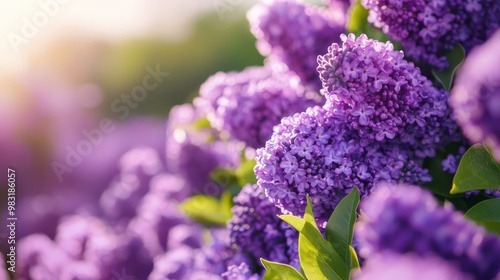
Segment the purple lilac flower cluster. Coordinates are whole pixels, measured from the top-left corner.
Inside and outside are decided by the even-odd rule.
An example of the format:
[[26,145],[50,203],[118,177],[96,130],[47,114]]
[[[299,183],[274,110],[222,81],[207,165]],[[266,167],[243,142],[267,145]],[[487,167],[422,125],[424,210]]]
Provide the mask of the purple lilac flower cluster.
[[489,145],[496,159],[500,161],[500,75],[496,69],[500,61],[500,57],[498,50],[500,47],[500,31],[498,31],[484,44],[474,49],[460,69],[454,86],[452,90],[452,96],[450,99],[450,104],[454,111],[457,121],[460,125],[464,133],[472,142],[477,143],[484,142]]
[[392,39],[401,42],[407,55],[419,61],[426,62],[433,66],[441,69],[449,65],[445,55],[458,44],[462,44],[467,50],[485,41],[500,25],[500,3],[495,0],[477,0],[473,1],[451,0],[437,0],[433,1],[415,0],[392,1],[388,0],[362,0],[363,5],[370,10],[368,21],[378,27]]
[[461,213],[455,212],[450,205],[440,206],[431,193],[418,187],[407,185],[400,185],[382,184],[377,186],[377,190],[362,204],[362,210],[364,214],[357,225],[356,236],[361,245],[360,254],[366,258],[375,256],[385,251],[389,251],[397,254],[414,253],[421,257],[434,256],[445,260],[458,267],[462,271],[474,277],[473,279],[493,279],[500,274],[500,238],[493,234],[486,233],[484,229],[466,220]]
[[447,106],[447,93],[435,89],[413,64],[403,60],[403,53],[394,51],[390,43],[383,44],[366,38],[364,34],[357,39],[352,35],[342,36],[343,46],[333,43],[327,54],[318,58],[320,77],[323,83],[322,93],[327,100],[323,108],[316,107],[283,119],[280,125],[275,127],[273,135],[264,148],[257,150],[257,164],[254,170],[259,184],[274,203],[286,213],[301,215],[305,208],[306,194],[310,195],[314,206],[315,216],[320,223],[325,222],[338,202],[356,185],[364,197],[369,194],[374,182],[382,181],[405,182],[417,184],[431,180],[427,170],[422,167],[424,157],[435,155],[436,150],[459,136],[455,134],[456,126],[450,118],[450,111]]
[[296,231],[278,217],[281,212],[273,203],[266,198],[263,189],[255,185],[247,184],[234,199],[235,204],[232,209],[233,217],[228,223],[228,227],[230,239],[230,244],[238,252],[245,254],[249,259],[249,263],[247,264],[252,272],[260,274],[263,269],[260,263],[260,259],[262,258],[276,262],[298,265],[297,242],[298,236]]
[[271,136],[273,126],[279,123],[282,117],[288,116],[312,106],[319,105],[321,98],[315,93],[306,91],[304,87],[300,85],[300,79],[292,73],[283,64],[269,62],[263,67],[250,67],[241,72],[218,73],[208,79],[202,86],[200,90],[200,97],[195,100],[196,107],[206,112],[212,126],[222,131],[227,131],[235,139],[243,141],[250,147],[257,148],[262,147]]
[[457,141],[459,134],[453,134],[457,126],[450,117],[450,110],[447,105],[448,93],[433,87],[431,81],[421,74],[420,69],[404,59],[403,51],[394,51],[391,42],[383,43],[370,39],[363,35],[357,38],[351,34],[347,36],[342,35],[342,45],[334,44],[329,48],[326,54],[318,58],[318,70],[323,86],[321,93],[326,96],[327,101],[326,108],[341,114],[352,130],[356,130],[361,138],[368,142],[377,141],[389,141],[394,145],[410,145],[418,157],[431,157],[435,155],[435,149],[450,141],[449,137],[454,136]]
[[257,48],[263,55],[274,57],[286,64],[292,72],[296,73],[302,80],[304,85],[309,85],[318,90],[321,86],[317,78],[316,66],[316,57],[326,51],[327,47],[338,40],[340,34],[345,32],[345,15],[336,13],[331,13],[327,10],[312,6],[296,0],[282,0],[274,1],[264,0],[252,8],[248,15],[252,32],[257,39]]
[[240,163],[240,152],[243,147],[236,140],[220,141],[219,133],[209,128],[198,128],[194,125],[203,119],[202,111],[189,104],[184,104],[172,108],[169,117],[167,130],[166,153],[166,158],[167,166],[169,171],[184,178],[195,192],[218,196],[221,192],[221,187],[211,182],[209,173],[218,167],[225,168],[236,166]]
[[402,255],[396,254],[390,252],[386,252],[369,259],[363,266],[363,269],[354,273],[353,279],[358,280],[371,280],[375,279],[392,280],[398,280],[402,279],[409,280],[421,280],[419,279],[436,280],[450,279],[459,280],[472,280],[473,278],[469,275],[462,272],[453,264],[436,257],[421,257],[410,253]]
[[235,265],[231,265],[226,272],[222,274],[223,279],[226,280],[256,280],[260,279],[259,275],[257,274],[253,274],[246,263],[241,263],[239,266]]
[[[161,262],[155,259],[161,259],[173,252],[185,249],[194,252],[193,259],[198,259],[195,266],[189,262],[182,264],[189,267],[190,274],[197,272],[189,279],[210,279],[202,275],[213,275],[214,279],[218,279],[231,263],[224,261],[235,258],[226,240],[220,237],[212,244],[204,245],[203,228],[186,217],[178,207],[178,203],[197,193],[220,191],[220,186],[211,183],[208,174],[217,167],[232,165],[239,160],[240,146],[224,143],[218,139],[212,139],[211,143],[200,141],[200,135],[205,136],[210,132],[193,130],[182,125],[186,117],[190,122],[197,113],[190,106],[185,110],[173,110],[170,121],[176,134],[171,136],[167,150],[178,155],[177,162],[171,156],[166,162],[158,148],[143,146],[132,149],[124,154],[119,161],[119,172],[106,190],[102,193],[98,209],[91,212],[83,212],[61,218],[54,240],[42,234],[30,235],[20,240],[19,251],[19,260],[21,264],[19,275],[20,279],[108,279],[120,277],[125,274],[141,279],[156,279]],[[190,173],[175,172],[171,171],[190,163]],[[205,158],[215,159],[202,166],[193,164]],[[221,256],[222,249],[227,252],[226,256]],[[168,273],[158,279],[168,278]],[[190,174],[195,174],[195,178],[188,178]],[[170,261],[166,263],[173,269]],[[205,185],[194,185],[199,182]],[[205,153],[195,153],[201,150]],[[224,237],[227,232],[223,230]]]

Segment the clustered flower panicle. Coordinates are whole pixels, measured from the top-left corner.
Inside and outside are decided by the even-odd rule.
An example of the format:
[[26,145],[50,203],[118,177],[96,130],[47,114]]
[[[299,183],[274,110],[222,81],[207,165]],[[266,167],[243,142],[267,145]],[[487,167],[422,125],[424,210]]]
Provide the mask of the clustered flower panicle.
[[500,62],[500,54],[498,51],[500,47],[500,31],[498,31],[484,44],[474,49],[466,59],[457,76],[450,100],[450,104],[454,111],[455,116],[465,135],[474,143],[486,142],[490,147],[496,159],[500,161],[500,74],[497,69]]
[[321,93],[327,98],[323,108],[315,107],[282,119],[281,124],[275,127],[273,135],[264,148],[257,150],[257,164],[254,170],[259,184],[270,198],[283,212],[301,215],[305,208],[306,195],[310,194],[314,207],[315,215],[320,223],[326,221],[337,203],[356,185],[363,196],[368,195],[374,183],[381,181],[404,182],[419,184],[431,180],[428,171],[422,167],[424,158],[435,155],[435,151],[458,137],[455,124],[450,118],[446,92],[435,89],[413,64],[405,61],[402,52],[394,51],[392,44],[373,41],[362,35],[356,39],[354,35],[341,35],[342,45],[333,44],[325,55],[318,57],[318,70],[323,86]]
[[399,185],[383,184],[378,186],[376,191],[362,204],[362,210],[365,215],[358,221],[356,231],[356,238],[362,245],[360,251],[362,257],[368,258],[385,251],[402,254],[407,253],[414,253],[422,257],[435,256],[456,264],[462,271],[471,275],[476,279],[494,279],[500,272],[500,238],[493,234],[486,233],[484,229],[464,219],[463,214],[454,211],[450,204],[441,207],[431,193],[419,187],[407,185]]
[[470,280],[474,279],[470,275],[460,271],[457,266],[442,259],[432,256],[423,257],[410,253],[401,255],[389,252],[384,252],[367,260],[362,269],[353,273],[353,280],[371,280],[375,279],[392,280],[398,280],[402,279],[409,280],[419,280],[423,279],[434,280],[442,280],[446,279],[461,280]]
[[280,209],[275,206],[265,195],[263,189],[255,185],[247,184],[234,199],[235,205],[232,209],[233,217],[228,223],[228,227],[230,240],[230,245],[234,247],[236,251],[247,255],[249,259],[248,265],[252,272],[259,274],[264,270],[260,263],[261,258],[275,262],[290,264],[298,264],[297,245],[297,232],[276,216],[281,214]]
[[321,85],[317,78],[316,66],[316,57],[326,51],[327,47],[338,40],[340,34],[345,32],[345,16],[339,15],[335,16],[327,10],[312,6],[296,0],[263,0],[251,9],[248,16],[251,27],[251,31],[257,39],[257,48],[262,55],[276,58],[286,64],[292,72],[296,73],[301,79],[303,84],[308,85],[315,89],[319,89]]
[[459,135],[454,133],[456,125],[450,117],[450,110],[447,105],[448,93],[433,87],[431,81],[421,74],[419,68],[415,67],[413,63],[405,61],[403,51],[394,51],[391,42],[382,43],[362,35],[357,38],[351,33],[350,36],[341,35],[342,45],[333,44],[325,55],[318,57],[318,70],[323,86],[321,93],[326,97],[328,110],[333,110],[343,117],[352,130],[356,130],[360,137],[369,141],[386,141],[396,145],[404,144],[413,148],[419,157],[431,157],[435,155],[435,150],[451,140],[458,140]]
[[220,72],[209,78],[202,86],[200,90],[200,97],[195,100],[196,107],[205,112],[212,126],[221,131],[227,131],[233,138],[244,142],[252,148],[261,148],[271,136],[273,127],[284,117],[303,111],[307,108],[319,104],[321,100],[320,96],[313,92],[308,92],[300,83],[300,79],[288,70],[286,66],[280,63],[270,62],[262,67],[250,67],[239,73],[232,72],[228,73]]
[[441,69],[450,65],[445,55],[458,44],[462,45],[467,51],[486,40],[500,25],[500,2],[493,0],[475,0],[471,1],[455,0],[434,0],[430,1],[420,0],[404,0],[400,1],[384,0],[362,0],[363,5],[370,10],[368,21],[378,27],[392,39],[401,42],[408,56]]

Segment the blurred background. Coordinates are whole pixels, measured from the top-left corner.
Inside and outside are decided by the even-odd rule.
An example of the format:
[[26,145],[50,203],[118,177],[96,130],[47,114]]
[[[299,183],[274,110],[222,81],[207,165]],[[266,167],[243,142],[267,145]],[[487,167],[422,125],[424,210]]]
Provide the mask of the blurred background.
[[[92,0],[82,1],[43,0],[37,1],[2,1],[0,5],[0,155],[1,178],[0,209],[2,221],[6,221],[7,205],[7,167],[16,170],[16,195],[17,239],[39,232],[54,238],[59,217],[77,212],[82,206],[98,205],[102,192],[117,176],[122,155],[132,148],[143,146],[154,147],[161,151],[165,145],[167,116],[173,106],[191,101],[197,94],[200,85],[211,75],[219,71],[238,71],[250,65],[261,65],[264,61],[255,48],[255,40],[250,33],[245,12],[255,1],[200,0],[166,1],[157,0],[103,1]],[[8,231],[3,225],[0,234],[0,247],[5,254]],[[140,86],[148,88],[138,101],[131,98],[131,94]],[[110,131],[101,130],[103,121]],[[81,143],[95,141],[90,147]]]

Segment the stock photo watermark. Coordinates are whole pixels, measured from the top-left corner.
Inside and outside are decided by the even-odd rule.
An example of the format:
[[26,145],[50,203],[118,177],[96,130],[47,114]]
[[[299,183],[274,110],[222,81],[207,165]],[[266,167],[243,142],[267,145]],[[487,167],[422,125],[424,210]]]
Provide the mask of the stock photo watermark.
[[40,31],[40,29],[44,28],[50,21],[50,19],[55,17],[60,13],[61,7],[72,0],[44,0],[38,2],[40,9],[35,12],[31,17],[23,17],[21,30],[17,32],[9,32],[7,36],[13,48],[17,52],[19,52],[19,48],[23,45],[28,43],[30,39],[34,38]]
[[[82,130],[83,139],[73,146],[69,145],[65,147],[66,155],[63,162],[53,161],[52,168],[61,183],[64,173],[71,173],[73,169],[80,165],[84,158],[92,153],[93,149],[104,141],[105,135],[112,133],[116,128],[111,119],[107,118],[103,118],[99,123],[98,127],[88,130]],[[137,108],[140,102],[144,101],[150,92],[159,86],[170,73],[161,71],[159,64],[154,68],[147,66],[145,69],[147,73],[142,80],[142,84],[138,85],[131,89],[130,93],[120,94],[122,95],[111,102],[111,112],[117,115],[118,119],[123,120],[130,116],[131,110]]]
[[8,187],[7,198],[7,211],[6,226],[8,230],[7,239],[8,246],[7,251],[6,258],[6,262],[8,265],[7,270],[15,273],[16,265],[16,224],[17,220],[16,211],[16,170],[12,168],[7,168],[7,183]]
[[225,19],[225,15],[228,13],[234,12],[243,2],[243,0],[213,0],[212,3],[213,6],[218,15],[220,20],[222,21]]

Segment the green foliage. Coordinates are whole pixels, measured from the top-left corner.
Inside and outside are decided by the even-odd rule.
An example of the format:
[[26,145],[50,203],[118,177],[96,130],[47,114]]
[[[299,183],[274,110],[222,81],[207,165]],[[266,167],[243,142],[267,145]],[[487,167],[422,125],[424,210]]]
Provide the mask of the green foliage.
[[454,77],[457,70],[461,65],[465,58],[465,50],[461,44],[457,44],[446,56],[450,63],[449,67],[440,72],[439,72],[434,69],[432,72],[437,81],[448,91],[451,89]]
[[495,189],[500,189],[500,165],[494,161],[491,154],[486,147],[480,144],[476,144],[469,149],[464,155],[461,160],[454,178],[452,188],[450,192],[452,194],[456,194],[474,190]]
[[211,172],[210,176],[212,181],[222,186],[234,196],[238,194],[243,186],[247,184],[255,184],[257,181],[256,177],[253,171],[253,169],[256,164],[256,160],[248,160],[243,157],[241,163],[239,167],[235,169],[218,168]]
[[326,227],[326,238],[343,259],[346,264],[351,264],[351,254],[349,247],[352,242],[354,227],[357,215],[356,210],[359,204],[360,198],[359,191],[356,186],[344,199],[342,199],[335,209],[330,217]]
[[266,271],[263,277],[263,280],[305,280],[304,276],[302,275],[296,270],[292,267],[288,265],[274,262],[267,261],[261,258],[261,263],[265,267]]
[[196,195],[189,198],[183,202],[180,206],[181,210],[188,216],[192,219],[200,223],[207,225],[215,225],[224,226],[229,219],[230,219],[232,215],[231,211],[232,205],[232,195],[226,192],[221,197],[219,201],[217,198],[205,195]]
[[489,231],[500,235],[500,198],[496,198],[483,201],[477,204],[465,213],[465,217],[471,220],[484,227]]
[[[327,232],[328,240],[324,239],[316,223],[313,213],[311,200],[307,196],[307,205],[305,211],[304,218],[297,217],[292,215],[283,215],[279,217],[299,231],[299,257],[303,274],[308,279],[324,279],[345,280],[349,279],[351,268],[355,268],[360,267],[356,253],[351,245],[354,225],[356,218],[356,210],[359,203],[359,191],[355,187],[352,192],[341,201],[332,215],[327,225]],[[264,277],[264,279],[283,279],[281,278],[268,278]]]
[[350,260],[351,269],[356,269],[360,267],[359,260],[356,252],[354,248],[350,244],[349,247],[349,251],[351,256]]

